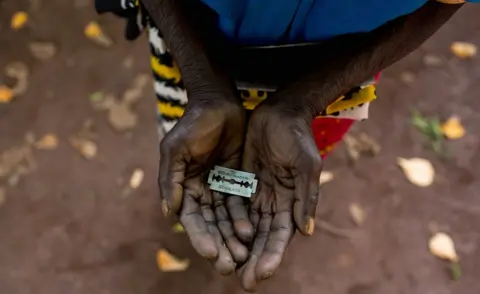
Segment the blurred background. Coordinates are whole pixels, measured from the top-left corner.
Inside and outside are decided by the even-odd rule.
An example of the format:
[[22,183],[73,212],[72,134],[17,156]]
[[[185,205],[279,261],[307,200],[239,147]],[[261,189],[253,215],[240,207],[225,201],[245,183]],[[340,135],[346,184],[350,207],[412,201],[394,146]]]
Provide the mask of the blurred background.
[[[184,293],[242,293],[235,277],[220,277],[209,264],[195,254],[181,228],[161,217],[156,181],[158,158],[155,99],[150,78],[148,47],[145,37],[132,43],[123,40],[124,21],[109,15],[97,16],[89,0],[0,0],[0,294],[113,293],[117,294]],[[278,273],[260,287],[260,293],[397,294],[404,293],[417,294],[480,293],[480,230],[480,157],[479,153],[480,97],[480,58],[475,55],[474,45],[480,46],[480,6],[467,5],[431,39],[415,52],[383,73],[376,103],[372,104],[371,119],[356,126],[346,141],[327,159],[323,181],[323,202],[318,206],[316,235],[307,239],[299,236],[294,239]],[[428,241],[439,231],[451,236],[460,259],[459,266],[436,257]],[[179,259],[181,271],[169,273],[157,258],[159,252]],[[403,169],[398,166],[398,158],[423,158],[420,162],[403,161]]]

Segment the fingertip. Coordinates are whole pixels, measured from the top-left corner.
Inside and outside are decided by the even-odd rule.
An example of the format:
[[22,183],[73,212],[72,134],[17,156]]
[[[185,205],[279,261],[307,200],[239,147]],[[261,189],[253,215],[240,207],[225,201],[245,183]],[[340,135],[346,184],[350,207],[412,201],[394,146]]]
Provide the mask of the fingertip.
[[274,271],[272,270],[267,270],[257,273],[256,277],[258,281],[261,281],[269,279],[272,275],[273,277]]
[[270,254],[267,253],[261,257],[260,258],[257,264],[255,271],[256,278],[259,282],[261,280],[265,280],[271,277],[275,272],[277,268],[278,268],[281,261],[281,256],[274,255]]
[[245,247],[243,247],[238,249],[234,252],[232,252],[232,254],[236,263],[238,264],[242,264],[246,262],[248,258],[248,249]]
[[245,219],[241,220],[237,220],[234,224],[235,233],[240,240],[245,243],[250,243],[253,239],[254,235],[254,231],[252,223],[248,220]]
[[245,263],[247,261],[248,257],[248,250],[246,246],[241,243],[238,239],[230,238],[232,239],[226,240],[226,244],[228,249],[229,250],[234,262],[237,264],[241,265]]
[[306,226],[307,220],[305,216],[304,211],[303,205],[301,201],[297,200],[294,204],[294,211],[293,215],[296,227],[300,232],[302,234],[306,235]]
[[315,226],[315,222],[313,218],[311,217],[307,217],[306,226],[305,230],[307,235],[309,236],[313,235]]
[[252,255],[249,260],[247,264],[243,267],[245,267],[241,275],[241,281],[243,289],[248,292],[253,293],[257,291],[257,281],[255,275],[255,267],[257,263],[258,258],[254,255]]
[[191,237],[191,241],[192,245],[199,255],[209,260],[214,260],[218,258],[219,254],[218,249],[215,242],[211,236],[210,235],[206,235],[204,236],[200,236],[192,238]]
[[283,256],[283,252],[274,253],[266,252],[260,258],[255,269],[255,273],[257,281],[260,281],[268,279],[273,276],[279,267],[281,263]]
[[227,257],[228,256],[222,257],[221,256],[216,260],[215,264],[215,268],[221,275],[226,276],[232,274],[235,270],[235,262],[231,259],[233,258]]
[[183,189],[182,185],[178,184],[173,184],[169,190],[165,189],[160,189],[162,190],[161,194],[162,202],[161,200],[162,212],[165,217],[171,216],[169,215],[173,214],[177,214],[179,212],[182,205],[183,197]]
[[314,218],[310,217],[305,217],[301,218],[301,221],[296,222],[297,228],[300,233],[304,236],[306,236],[308,237],[313,235],[315,230],[315,222]]
[[299,230],[301,234],[305,236],[309,236],[313,235],[315,227],[315,218],[311,216],[307,215],[305,215],[305,210],[302,202],[297,200],[294,205],[294,220],[298,230]]
[[162,211],[162,212],[164,216],[164,217],[168,217],[169,216],[171,211],[169,207],[168,202],[166,199],[163,199],[161,203]]

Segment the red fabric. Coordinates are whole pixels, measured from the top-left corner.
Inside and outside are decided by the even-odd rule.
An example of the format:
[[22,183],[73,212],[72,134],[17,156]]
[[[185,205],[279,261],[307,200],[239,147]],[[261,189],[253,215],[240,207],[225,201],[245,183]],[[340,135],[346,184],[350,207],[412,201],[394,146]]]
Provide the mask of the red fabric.
[[[339,119],[327,117],[317,117],[312,123],[312,129],[317,147],[320,153],[322,158],[324,158],[335,148],[336,144],[340,142],[348,131],[355,121],[351,119],[345,119],[343,118]],[[377,83],[380,77],[381,73],[377,73],[375,76],[375,84]]]
[[354,122],[354,120],[350,119],[340,119],[325,117],[317,117],[312,123],[312,129],[317,147],[322,157],[325,158],[334,148],[337,143],[341,141],[343,137],[348,131]]

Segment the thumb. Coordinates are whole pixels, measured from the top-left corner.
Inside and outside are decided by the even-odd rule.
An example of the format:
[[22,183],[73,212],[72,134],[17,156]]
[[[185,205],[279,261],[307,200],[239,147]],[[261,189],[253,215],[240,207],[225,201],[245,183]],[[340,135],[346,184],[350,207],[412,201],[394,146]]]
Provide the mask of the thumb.
[[322,161],[316,145],[311,134],[306,133],[298,142],[299,152],[300,155],[294,165],[295,175],[294,174],[295,188],[295,200],[293,209],[294,211],[294,220],[299,231],[304,235],[310,236],[314,233],[316,207],[320,196],[320,186],[319,179],[322,168]]
[[160,195],[163,215],[168,216],[172,213],[177,214],[181,208],[183,196],[183,187],[185,176],[186,163],[181,149],[175,139],[176,136],[171,136],[174,134],[168,133],[162,140],[160,144],[160,157],[159,168],[158,183],[160,190]]

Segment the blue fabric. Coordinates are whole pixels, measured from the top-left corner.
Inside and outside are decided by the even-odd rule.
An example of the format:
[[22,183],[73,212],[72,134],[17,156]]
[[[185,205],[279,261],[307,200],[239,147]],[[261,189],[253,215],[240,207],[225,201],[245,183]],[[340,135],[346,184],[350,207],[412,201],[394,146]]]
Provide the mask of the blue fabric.
[[[219,27],[227,36],[241,44],[275,44],[279,42],[290,42],[317,41],[348,33],[368,32],[395,18],[415,11],[429,0],[201,0],[219,14]],[[470,2],[480,2],[480,0],[471,0]]]

